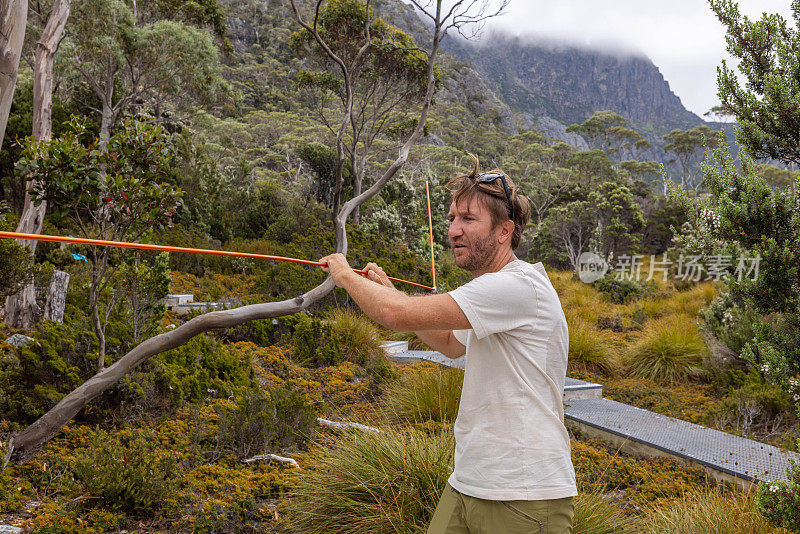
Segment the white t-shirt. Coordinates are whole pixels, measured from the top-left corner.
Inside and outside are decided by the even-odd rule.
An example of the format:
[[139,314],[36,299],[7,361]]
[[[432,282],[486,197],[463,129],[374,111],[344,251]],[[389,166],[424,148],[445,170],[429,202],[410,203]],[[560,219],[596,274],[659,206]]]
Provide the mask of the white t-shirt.
[[469,319],[472,329],[454,331],[454,335],[466,348],[465,374],[460,406],[454,430],[456,440],[455,469],[449,479],[450,485],[458,491],[474,497],[493,500],[536,500],[560,498],[577,495],[575,476],[570,454],[570,440],[563,422],[563,395],[568,353],[568,332],[566,320],[558,297],[541,263],[534,265],[515,259],[499,271],[482,275],[449,293]]

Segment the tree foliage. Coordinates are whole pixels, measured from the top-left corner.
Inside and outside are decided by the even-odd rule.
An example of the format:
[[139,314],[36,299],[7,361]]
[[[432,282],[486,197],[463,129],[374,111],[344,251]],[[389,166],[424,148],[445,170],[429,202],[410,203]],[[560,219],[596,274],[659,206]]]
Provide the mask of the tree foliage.
[[211,32],[193,24],[210,25],[217,32],[224,31],[216,1],[186,2],[174,1],[142,2],[131,6],[121,0],[75,0],[72,13],[72,22],[68,27],[68,34],[63,44],[62,67],[73,97],[100,116],[100,136],[105,142],[122,114],[132,109],[145,113],[158,121],[173,120],[178,112],[187,112],[191,105],[213,106],[228,90],[228,84],[221,78],[219,54]]
[[[54,215],[69,223],[86,238],[120,241],[138,241],[152,229],[169,225],[179,206],[182,192],[165,182],[167,161],[170,154],[163,129],[127,120],[121,130],[112,136],[104,148],[98,138],[88,138],[85,125],[76,120],[72,123],[73,131],[51,141],[37,141],[31,137],[26,140],[17,168],[18,172],[29,177],[35,185],[31,194],[35,202],[48,201]],[[112,265],[112,248],[91,246],[92,277],[90,297],[95,333],[100,341],[98,366],[101,370],[105,364],[105,343],[104,334],[110,311],[121,295],[115,292],[109,297],[104,318],[100,317],[100,299],[110,284],[118,263]]]
[[648,148],[651,144],[637,132],[629,127],[626,119],[617,113],[610,110],[597,111],[588,119],[582,123],[570,125],[566,131],[572,133],[578,133],[588,138],[592,147],[606,152],[609,157],[620,163],[626,155],[630,156],[636,149]]
[[[667,152],[672,152],[675,156],[674,161],[680,162],[681,172],[681,186],[696,190],[703,184],[697,179],[700,175],[699,163],[705,155],[705,149],[717,147],[720,140],[711,128],[705,125],[700,125],[687,130],[674,129],[663,137],[669,143],[663,148]],[[723,137],[722,144],[726,144]]]
[[[292,48],[314,68],[300,71],[297,78],[298,87],[311,90],[312,105],[316,108],[319,120],[336,140],[336,161],[332,203],[334,212],[338,211],[345,179],[345,165],[349,164],[353,180],[353,193],[359,196],[371,162],[387,149],[396,147],[396,143],[386,143],[390,137],[403,140],[416,126],[418,118],[408,115],[422,100],[427,92],[428,59],[408,34],[376,17],[368,3],[357,0],[331,0],[324,3],[315,15],[314,26],[317,36],[307,30],[292,34]],[[359,212],[357,208],[353,213],[354,221],[359,222]],[[330,106],[330,97],[337,99],[337,105]],[[383,150],[374,150],[383,140]]]
[[800,117],[800,56],[797,52],[800,47],[800,1],[793,0],[791,4],[793,24],[777,14],[763,13],[761,20],[752,20],[741,14],[737,3],[733,0],[709,0],[711,8],[726,30],[727,51],[739,61],[737,68],[745,81],[742,85],[737,74],[724,60],[717,70],[718,95],[724,109],[734,115],[738,123],[737,139],[750,155],[758,159],[765,158],[800,164],[800,131],[797,127]]

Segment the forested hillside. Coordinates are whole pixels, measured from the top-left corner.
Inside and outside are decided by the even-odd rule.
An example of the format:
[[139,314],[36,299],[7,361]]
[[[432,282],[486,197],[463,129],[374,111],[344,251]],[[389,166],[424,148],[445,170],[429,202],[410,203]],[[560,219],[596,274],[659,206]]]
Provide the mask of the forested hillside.
[[[355,268],[376,261],[392,276],[430,286],[433,255],[438,292],[451,291],[471,278],[455,262],[448,237],[449,179],[472,168],[474,154],[484,170],[502,168],[531,202],[531,217],[515,255],[528,262],[543,262],[562,303],[570,331],[568,375],[605,383],[608,398],[796,450],[800,393],[800,273],[800,174],[784,168],[800,161],[790,140],[798,108],[781,108],[787,121],[759,130],[773,109],[735,109],[745,96],[723,104],[732,117],[754,117],[744,147],[766,159],[731,159],[729,141],[684,108],[652,62],[495,36],[483,44],[463,43],[440,33],[450,22],[421,14],[401,0],[296,0],[249,0],[11,0],[27,7],[26,33],[13,92],[0,158],[0,230],[281,256],[313,261],[339,250]],[[2,238],[0,247],[0,459],[0,522],[37,532],[252,532],[423,533],[452,466],[453,430],[464,373],[425,365],[400,365],[389,360],[380,341],[393,338],[426,348],[416,337],[377,326],[317,266],[262,259]],[[576,502],[576,532],[697,532],[724,519],[747,532],[786,533],[796,520],[797,492],[786,485],[749,494],[713,485],[704,473],[668,459],[636,459],[576,432],[569,437],[581,496]],[[715,276],[741,258],[762,258],[760,278]],[[602,277],[583,283],[581,253],[591,251],[608,269]],[[724,18],[736,34],[738,15],[727,12]],[[330,421],[366,424],[344,431]],[[176,305],[189,294],[198,305]],[[426,182],[430,187],[431,239]]]

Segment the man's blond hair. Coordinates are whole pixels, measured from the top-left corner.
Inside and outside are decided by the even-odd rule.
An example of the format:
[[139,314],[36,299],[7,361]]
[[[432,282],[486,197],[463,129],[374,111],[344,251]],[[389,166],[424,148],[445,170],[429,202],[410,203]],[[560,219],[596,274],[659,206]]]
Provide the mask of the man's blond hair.
[[[477,176],[481,174],[479,160],[474,154],[469,154],[475,164],[471,172],[459,175],[450,180],[446,186],[451,192],[451,201],[455,202],[457,206],[462,202],[470,202],[473,197],[477,198],[489,211],[491,215],[493,228],[512,218],[512,210],[505,193],[502,182],[499,178],[487,183],[476,181]],[[516,249],[521,241],[522,234],[530,218],[530,205],[528,199],[518,191],[517,187],[509,177],[500,169],[495,169],[489,172],[501,173],[505,177],[513,206],[513,210],[515,227],[511,242],[512,251]]]

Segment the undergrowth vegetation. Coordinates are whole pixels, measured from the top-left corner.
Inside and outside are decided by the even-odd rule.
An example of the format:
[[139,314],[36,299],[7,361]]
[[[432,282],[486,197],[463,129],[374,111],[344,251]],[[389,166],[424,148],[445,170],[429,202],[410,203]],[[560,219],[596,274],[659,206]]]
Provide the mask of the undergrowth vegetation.
[[[26,466],[11,466],[0,473],[0,511],[35,532],[102,531],[131,528],[201,532],[424,532],[452,466],[452,429],[458,410],[464,371],[426,363],[404,366],[389,362],[379,343],[390,335],[346,306],[337,310],[248,323],[236,329],[199,336],[187,345],[149,360],[94,404]],[[790,447],[795,437],[791,397],[765,381],[760,373],[716,360],[695,314],[713,300],[713,286],[701,284],[678,291],[665,285],[624,303],[612,303],[600,291],[556,270],[550,273],[563,304],[570,332],[569,375],[604,384],[605,397],[674,417]],[[733,489],[715,489],[704,473],[669,459],[634,459],[598,441],[574,434],[571,452],[581,495],[576,499],[575,532],[712,532],[713,518],[742,517],[743,527],[725,532],[782,532],[755,511],[756,497]],[[0,365],[5,421],[0,424],[0,434],[7,436],[57,401],[73,384],[92,372],[94,337],[87,331],[43,322],[28,347],[8,350]],[[321,430],[316,417],[355,421],[377,427],[383,432]],[[761,507],[785,518],[788,508],[777,491],[759,494]],[[286,455],[300,462],[301,471],[271,460],[242,461],[265,454]],[[31,500],[43,503],[24,513]]]

